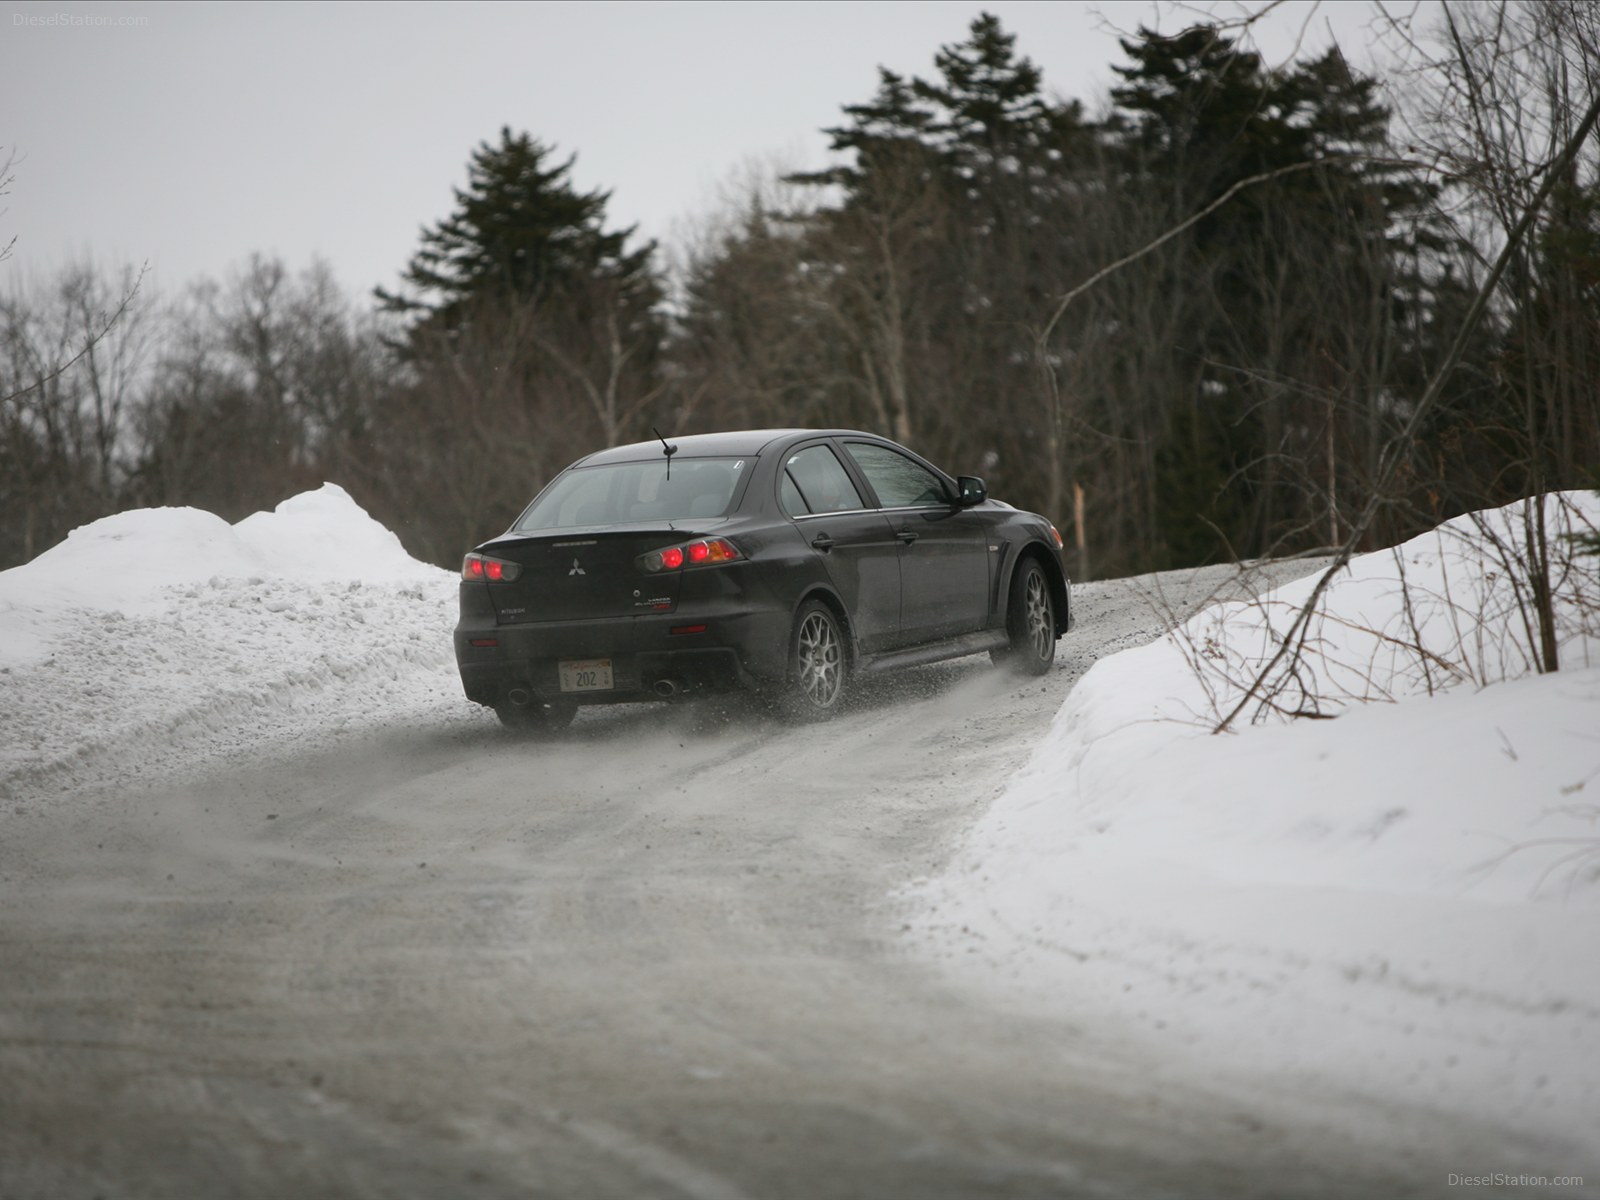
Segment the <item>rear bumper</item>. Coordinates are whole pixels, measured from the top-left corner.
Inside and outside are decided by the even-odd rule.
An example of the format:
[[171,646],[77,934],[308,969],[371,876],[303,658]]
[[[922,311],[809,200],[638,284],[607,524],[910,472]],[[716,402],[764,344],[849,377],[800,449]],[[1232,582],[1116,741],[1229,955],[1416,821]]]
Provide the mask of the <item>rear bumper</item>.
[[[787,666],[789,615],[777,612],[685,612],[587,620],[500,625],[490,617],[464,614],[453,635],[457,661],[466,697],[491,707],[503,701],[511,689],[522,686],[543,700],[562,699],[584,705],[664,699],[671,695],[690,696],[751,687],[766,679],[781,678]],[[613,688],[603,691],[561,692],[560,661],[609,659],[612,667]],[[683,632],[703,624],[704,631]]]

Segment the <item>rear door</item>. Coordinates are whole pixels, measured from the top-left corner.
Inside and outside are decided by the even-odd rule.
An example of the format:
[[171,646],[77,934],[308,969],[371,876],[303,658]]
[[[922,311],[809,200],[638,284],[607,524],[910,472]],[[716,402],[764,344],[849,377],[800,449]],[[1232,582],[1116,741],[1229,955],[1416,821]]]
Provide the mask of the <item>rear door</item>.
[[913,645],[983,629],[988,619],[989,555],[985,530],[977,516],[956,506],[952,487],[946,480],[900,450],[881,443],[847,440],[844,447],[871,487],[900,548],[901,622],[904,639]]
[[868,503],[829,444],[820,442],[795,448],[788,453],[779,473],[779,502],[823,564],[830,581],[843,600],[862,651],[872,653],[898,645],[901,637],[900,607],[901,599],[899,545],[885,516]]

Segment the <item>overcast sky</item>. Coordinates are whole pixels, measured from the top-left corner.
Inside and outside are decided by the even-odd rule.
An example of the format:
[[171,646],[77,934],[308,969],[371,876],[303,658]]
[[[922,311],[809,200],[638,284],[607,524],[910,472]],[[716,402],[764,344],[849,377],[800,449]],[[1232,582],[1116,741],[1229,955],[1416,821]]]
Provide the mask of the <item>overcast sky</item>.
[[[200,275],[220,276],[255,252],[280,255],[296,270],[322,256],[352,292],[395,283],[425,224],[447,215],[472,148],[508,124],[578,157],[573,176],[579,187],[611,189],[610,223],[667,242],[716,205],[717,190],[749,163],[774,160],[810,169],[826,162],[824,127],[838,122],[841,106],[873,95],[878,65],[929,77],[937,48],[962,39],[979,11],[993,11],[1044,73],[1047,91],[1096,106],[1113,80],[1110,65],[1124,61],[1115,36],[1142,23],[1177,30],[1204,10],[1168,4],[992,1],[750,3],[320,4],[12,3],[0,7],[0,146],[16,154],[10,194],[0,200],[0,245],[16,235],[14,257],[0,271],[33,280],[86,256],[106,266],[149,262],[155,287],[167,292]],[[1292,1],[1274,10],[1259,37],[1268,59],[1283,61],[1303,35],[1302,55],[1325,48],[1331,28],[1353,62],[1361,63],[1372,9],[1352,0]],[[1240,4],[1206,5],[1221,15],[1238,14]]]

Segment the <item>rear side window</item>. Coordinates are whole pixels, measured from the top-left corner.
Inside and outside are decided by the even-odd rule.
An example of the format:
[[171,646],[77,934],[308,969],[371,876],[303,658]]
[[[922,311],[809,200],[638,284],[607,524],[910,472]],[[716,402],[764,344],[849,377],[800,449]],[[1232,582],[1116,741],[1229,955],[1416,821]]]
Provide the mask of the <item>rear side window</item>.
[[860,510],[866,507],[849,475],[827,445],[817,445],[799,451],[788,458],[780,488],[780,495],[785,511],[792,516]]
[[575,468],[558,477],[516,523],[516,532],[715,517],[725,514],[747,462],[742,459],[691,459],[674,461],[669,479],[664,460]]
[[810,510],[792,477],[785,470],[780,486],[780,496],[783,510],[791,516],[799,516],[808,514]]
[[907,456],[889,448],[873,444],[850,442],[845,448],[861,469],[885,508],[922,507],[950,504],[952,500],[943,481],[937,476]]

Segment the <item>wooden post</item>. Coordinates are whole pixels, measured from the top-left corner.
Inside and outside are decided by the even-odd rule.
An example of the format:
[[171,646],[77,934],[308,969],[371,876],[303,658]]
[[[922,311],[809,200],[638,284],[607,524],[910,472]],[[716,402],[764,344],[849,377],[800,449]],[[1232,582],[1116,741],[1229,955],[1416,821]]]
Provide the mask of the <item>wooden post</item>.
[[1089,576],[1089,569],[1086,545],[1084,502],[1084,492],[1082,486],[1075,481],[1073,487],[1074,533],[1079,566],[1079,578],[1086,580]]

